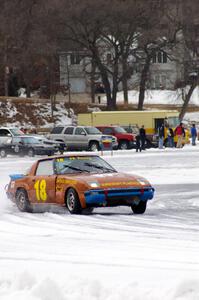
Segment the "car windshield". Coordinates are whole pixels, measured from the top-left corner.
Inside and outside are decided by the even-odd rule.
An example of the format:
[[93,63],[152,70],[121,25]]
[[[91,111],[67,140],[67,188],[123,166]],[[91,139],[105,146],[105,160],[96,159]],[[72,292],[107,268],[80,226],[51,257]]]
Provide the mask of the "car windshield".
[[20,129],[16,128],[11,128],[10,131],[12,132],[13,136],[19,136],[24,134]]
[[112,167],[105,161],[99,157],[97,156],[69,156],[71,157],[67,157],[57,158],[55,161],[55,166],[57,174],[69,174],[84,173],[82,172],[89,173],[113,173],[117,171]]
[[121,127],[115,127],[115,132],[120,133],[127,133],[125,129]]
[[21,142],[22,141],[26,144],[37,144],[42,142],[38,140],[40,139],[38,139],[33,137],[23,137],[25,138],[21,138]]
[[100,134],[101,136],[101,133],[97,128],[93,127],[85,127],[85,132],[86,130],[87,134]]

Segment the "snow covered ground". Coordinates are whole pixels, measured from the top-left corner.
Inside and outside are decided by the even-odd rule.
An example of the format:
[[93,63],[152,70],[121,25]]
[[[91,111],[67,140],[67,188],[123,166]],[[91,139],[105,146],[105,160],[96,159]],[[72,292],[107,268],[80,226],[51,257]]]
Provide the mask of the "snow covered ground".
[[[158,104],[175,105],[180,106],[184,103],[183,102],[182,100],[184,96],[188,91],[188,86],[186,89],[168,90],[146,90],[144,104],[153,104],[153,105]],[[130,90],[128,93],[129,99],[129,103],[136,104],[138,103],[139,95],[139,94],[138,90]],[[194,91],[191,97],[190,104],[197,106],[199,106],[199,88],[197,87]],[[117,102],[123,102],[123,92],[119,92],[117,95]],[[103,99],[104,99],[105,102],[105,96]]]
[[70,215],[63,209],[54,209],[48,212],[31,214],[19,212],[15,206],[6,199],[4,187],[8,181],[8,174],[22,171],[32,164],[35,159],[23,158],[8,158],[0,160],[0,300],[124,300],[194,300],[199,299],[199,183],[199,144],[195,147],[189,145],[181,149],[152,149],[139,153],[134,150],[128,151],[116,151],[112,157],[109,153],[103,155],[105,159],[119,171],[139,174],[149,179],[156,189],[155,198],[149,202],[145,215],[133,215],[129,207],[105,208],[95,209],[93,215]]

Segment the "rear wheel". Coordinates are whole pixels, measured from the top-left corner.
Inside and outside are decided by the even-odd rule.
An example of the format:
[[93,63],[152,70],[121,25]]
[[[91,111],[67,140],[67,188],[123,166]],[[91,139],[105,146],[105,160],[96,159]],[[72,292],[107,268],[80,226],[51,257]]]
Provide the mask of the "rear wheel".
[[96,142],[91,142],[89,146],[89,150],[93,152],[99,151],[99,144]]
[[79,199],[77,192],[72,188],[70,188],[67,193],[66,198],[66,205],[68,209],[71,214],[79,214],[83,211],[82,210]]
[[126,141],[121,141],[119,144],[119,149],[124,150],[128,149],[128,142]]
[[19,210],[23,212],[32,212],[32,210],[28,197],[27,192],[23,189],[21,189],[17,191],[16,196],[16,204]]
[[2,159],[3,158],[7,156],[6,150],[2,148],[0,151],[0,155]]
[[141,201],[137,204],[135,204],[131,205],[131,208],[134,214],[143,214],[145,212],[147,205],[147,201]]

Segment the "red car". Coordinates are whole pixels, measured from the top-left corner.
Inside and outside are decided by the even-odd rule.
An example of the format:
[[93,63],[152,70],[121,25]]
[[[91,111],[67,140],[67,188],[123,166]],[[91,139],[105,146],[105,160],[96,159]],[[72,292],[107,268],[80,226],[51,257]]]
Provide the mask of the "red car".
[[127,133],[124,128],[123,128],[119,126],[96,126],[103,134],[115,136],[117,138],[118,144],[118,148],[121,149],[129,149],[136,148],[136,142],[135,135],[130,133]]
[[20,211],[31,212],[35,205],[40,206],[55,204],[62,206],[66,206],[70,213],[74,214],[78,214],[86,210],[91,210],[95,207],[126,206],[130,206],[134,213],[139,214],[144,214],[148,200],[152,199],[154,194],[154,189],[146,179],[142,177],[123,173],[119,173],[103,159],[96,155],[65,155],[63,156],[57,156],[40,159],[33,164],[27,174],[16,174],[10,175],[11,179],[7,187],[7,196],[16,204]]

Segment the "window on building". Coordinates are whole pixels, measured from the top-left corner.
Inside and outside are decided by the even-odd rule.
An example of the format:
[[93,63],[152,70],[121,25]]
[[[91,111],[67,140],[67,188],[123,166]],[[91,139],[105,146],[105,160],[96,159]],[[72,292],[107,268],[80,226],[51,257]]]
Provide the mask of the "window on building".
[[76,65],[80,64],[80,62],[82,58],[80,54],[78,53],[71,53],[70,55],[70,59],[71,65]]
[[158,89],[165,89],[167,85],[167,79],[166,75],[162,75],[158,74],[159,75],[156,75],[152,78],[151,83],[151,88]]
[[160,52],[156,52],[153,56],[152,61],[154,63],[167,63],[168,59],[166,52],[158,51]]
[[112,57],[111,53],[107,53],[107,64],[111,64],[112,58]]

